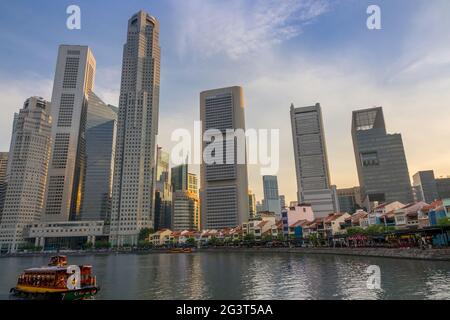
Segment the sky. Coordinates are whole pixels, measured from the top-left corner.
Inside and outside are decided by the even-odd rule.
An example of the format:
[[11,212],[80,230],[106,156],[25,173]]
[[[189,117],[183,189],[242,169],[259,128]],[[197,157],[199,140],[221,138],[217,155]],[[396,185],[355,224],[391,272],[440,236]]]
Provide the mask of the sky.
[[[237,85],[244,88],[246,128],[280,129],[280,169],[278,175],[280,193],[285,195],[287,201],[296,200],[296,183],[289,109],[291,103],[298,107],[321,103],[332,183],[341,188],[358,185],[351,135],[351,111],[382,105],[388,132],[402,134],[410,175],[420,170],[434,169],[436,176],[450,176],[450,1],[446,0],[225,0],[159,0],[99,1],[6,0],[0,2],[0,94],[2,98],[0,124],[0,152],[9,150],[13,114],[21,108],[26,98],[36,95],[50,100],[58,46],[62,44],[90,45],[97,62],[95,92],[107,103],[118,105],[122,54],[128,19],[141,8],[160,20],[160,40],[162,49],[160,111],[158,144],[168,151],[174,144],[169,138],[175,128],[192,129],[194,121],[199,119],[199,92],[209,89]],[[262,182],[259,165],[249,165],[249,186],[259,200],[263,197]],[[81,8],[81,30],[66,29],[66,7],[73,4]],[[366,8],[374,3],[381,8],[381,30],[368,30]]]

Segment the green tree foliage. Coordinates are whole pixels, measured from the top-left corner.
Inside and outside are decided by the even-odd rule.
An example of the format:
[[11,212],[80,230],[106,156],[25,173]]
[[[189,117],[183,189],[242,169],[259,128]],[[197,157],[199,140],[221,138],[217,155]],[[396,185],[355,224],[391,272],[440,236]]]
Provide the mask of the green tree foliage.
[[438,220],[438,225],[443,226],[449,226],[450,224],[450,218],[448,217],[443,217],[439,219]]
[[143,241],[148,240],[149,235],[153,233],[154,231],[153,229],[149,228],[144,228],[140,230],[138,238],[139,241]]

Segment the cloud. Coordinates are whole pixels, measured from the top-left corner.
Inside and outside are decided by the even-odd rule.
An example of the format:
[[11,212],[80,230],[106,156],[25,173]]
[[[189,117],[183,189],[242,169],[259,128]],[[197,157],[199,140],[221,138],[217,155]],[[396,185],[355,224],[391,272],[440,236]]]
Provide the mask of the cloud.
[[201,57],[209,57],[216,54],[224,54],[233,60],[243,56],[268,49],[275,45],[299,35],[302,31],[302,27],[327,11],[329,6],[325,0],[288,0],[284,1],[272,0],[262,0],[246,1],[240,0],[220,1],[210,1],[192,0],[181,3],[177,1],[175,7],[176,15],[179,26],[177,33],[179,54],[184,55],[189,52]]

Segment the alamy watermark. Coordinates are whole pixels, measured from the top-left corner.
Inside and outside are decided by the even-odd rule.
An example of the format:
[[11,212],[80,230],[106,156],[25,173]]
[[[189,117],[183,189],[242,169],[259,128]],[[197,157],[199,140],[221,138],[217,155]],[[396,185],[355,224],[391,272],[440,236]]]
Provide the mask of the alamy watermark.
[[[174,165],[189,164],[196,164],[200,165],[203,162],[208,165],[239,164],[253,164],[262,166],[260,170],[262,175],[276,175],[279,169],[280,152],[279,129],[228,129],[224,130],[212,129],[206,130],[201,136],[202,125],[202,121],[194,121],[194,130],[192,136],[189,130],[182,128],[178,128],[172,132],[171,140],[177,144],[171,149],[171,160]],[[202,141],[191,138],[202,136]]]
[[371,265],[366,269],[366,273],[370,275],[369,276],[366,282],[366,285],[368,289],[373,290],[381,289],[381,270],[379,266],[377,265]]

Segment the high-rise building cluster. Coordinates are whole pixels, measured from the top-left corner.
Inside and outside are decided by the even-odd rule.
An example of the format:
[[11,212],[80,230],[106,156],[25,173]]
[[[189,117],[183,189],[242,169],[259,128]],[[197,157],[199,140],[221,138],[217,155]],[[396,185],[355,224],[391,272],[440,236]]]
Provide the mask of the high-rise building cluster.
[[126,41],[123,48],[122,71],[118,107],[104,103],[95,93],[96,60],[91,48],[79,45],[61,45],[58,52],[51,101],[35,96],[26,99],[20,111],[14,115],[13,129],[9,152],[0,152],[0,252],[15,252],[24,246],[31,245],[54,249],[83,246],[87,242],[108,241],[114,246],[137,245],[143,229],[182,231],[227,230],[244,225],[250,220],[264,219],[280,223],[287,233],[291,218],[324,218],[334,213],[341,220],[348,218],[338,212],[353,213],[360,209],[370,210],[388,202],[410,203],[414,201],[430,203],[439,198],[450,198],[450,178],[436,178],[432,170],[417,172],[411,183],[401,134],[387,134],[382,107],[353,111],[351,133],[359,183],[358,187],[338,189],[332,184],[325,138],[325,127],[320,104],[302,107],[291,105],[290,112],[295,168],[297,187],[297,200],[288,202],[280,193],[277,175],[262,176],[264,198],[260,202],[249,188],[246,159],[242,162],[239,155],[246,155],[246,140],[226,133],[230,130],[245,130],[245,105],[243,87],[236,86],[212,89],[200,93],[200,119],[202,123],[202,155],[206,155],[200,166],[200,177],[190,171],[188,162],[171,167],[169,153],[156,143],[158,131],[161,49],[159,43],[159,21],[142,10],[129,18]]

